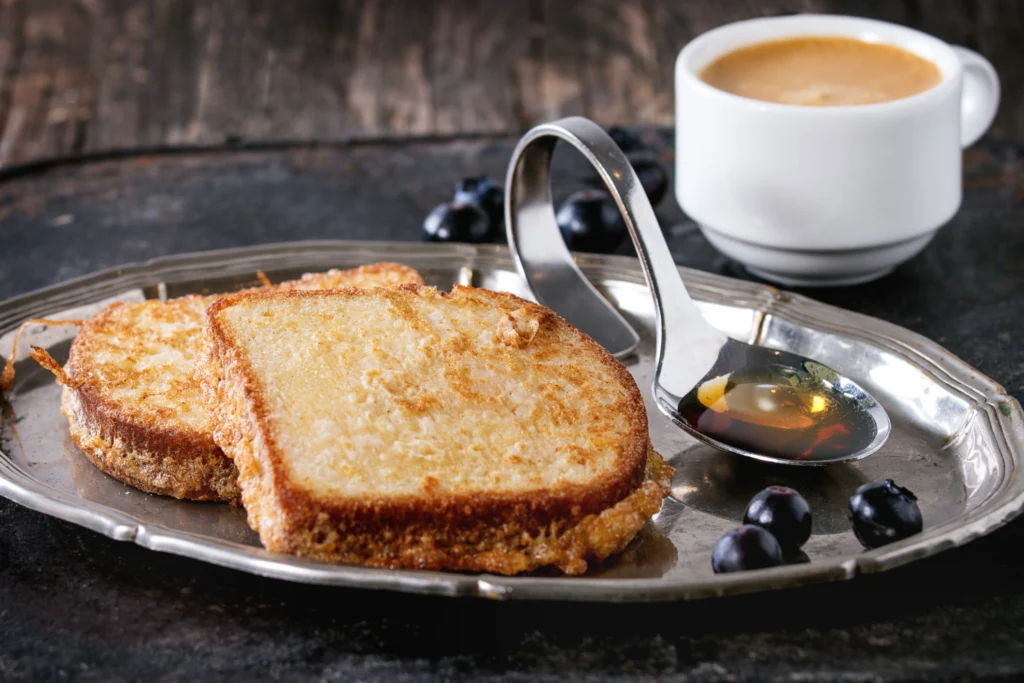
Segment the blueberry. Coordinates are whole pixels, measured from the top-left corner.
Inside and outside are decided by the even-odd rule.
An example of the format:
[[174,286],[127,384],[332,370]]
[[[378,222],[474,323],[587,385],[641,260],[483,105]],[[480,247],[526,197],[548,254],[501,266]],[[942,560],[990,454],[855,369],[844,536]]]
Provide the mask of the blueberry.
[[712,557],[712,566],[715,573],[725,573],[780,566],[783,561],[781,548],[774,536],[763,528],[753,525],[744,525],[727,533],[719,539],[715,546]]
[[745,512],[743,523],[755,525],[763,528],[772,534],[786,553],[793,553],[806,543],[811,534],[812,518],[809,506],[804,498],[793,489],[781,486],[772,486],[765,489],[752,498]]
[[646,150],[647,148],[637,135],[623,128],[616,126],[608,128],[607,133],[623,152],[628,154],[632,152]]
[[799,550],[789,553],[784,553],[784,564],[790,565],[807,564],[811,562],[809,557],[803,550]]
[[663,165],[652,157],[648,156],[629,157],[632,166],[651,204],[655,206],[663,199],[668,189],[669,182],[668,175]]
[[475,204],[487,214],[493,225],[497,228],[503,223],[504,201],[502,188],[489,179],[486,175],[475,177],[468,177],[461,180],[456,186],[454,197],[455,203],[464,203]]
[[859,487],[851,497],[849,503],[849,517],[853,524],[854,534],[865,548],[876,548],[908,537],[921,531],[923,527],[923,522],[916,496],[909,490],[896,485],[892,479],[881,482],[871,483]]
[[585,189],[572,194],[562,205],[557,214],[557,222],[567,246],[573,250],[606,253],[614,251],[623,241],[627,234],[627,228],[616,204],[607,193],[599,190]]
[[423,223],[424,240],[436,242],[463,242],[478,243],[490,241],[496,232],[492,223],[481,209],[474,204],[453,202],[439,205],[430,212]]
[[[647,197],[653,206],[657,206],[667,193],[669,186],[669,177],[664,165],[660,163],[652,152],[641,144],[639,139],[623,130],[613,127],[609,132],[617,131],[619,135],[617,140],[613,134],[613,137],[626,154],[627,159],[638,177]],[[586,180],[587,184],[595,188],[604,188],[604,181],[597,174],[588,176]]]

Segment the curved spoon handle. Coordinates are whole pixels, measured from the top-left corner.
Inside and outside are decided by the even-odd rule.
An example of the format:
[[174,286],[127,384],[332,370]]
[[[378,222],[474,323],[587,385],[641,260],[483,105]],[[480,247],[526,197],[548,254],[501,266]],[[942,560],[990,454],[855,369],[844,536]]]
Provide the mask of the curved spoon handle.
[[576,148],[598,172],[625,220],[653,298],[657,321],[656,365],[662,385],[676,396],[684,396],[714,363],[727,336],[708,324],[687,292],[641,184],[624,154],[600,126],[583,117],[571,117],[533,127],[520,141],[512,155],[506,181],[505,209],[508,240],[519,270],[536,299],[560,314],[620,358],[635,349],[640,337],[583,276],[566,247],[557,226],[550,188],[550,163],[554,147],[560,139]]

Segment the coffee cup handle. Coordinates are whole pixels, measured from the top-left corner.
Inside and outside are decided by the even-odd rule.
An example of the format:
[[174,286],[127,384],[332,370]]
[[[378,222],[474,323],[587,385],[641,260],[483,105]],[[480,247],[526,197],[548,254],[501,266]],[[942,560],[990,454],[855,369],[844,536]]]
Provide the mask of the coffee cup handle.
[[992,124],[1000,101],[1000,83],[997,73],[991,63],[981,55],[969,49],[957,46],[954,49],[963,63],[964,71],[962,96],[961,133],[961,147],[967,147],[977,141]]

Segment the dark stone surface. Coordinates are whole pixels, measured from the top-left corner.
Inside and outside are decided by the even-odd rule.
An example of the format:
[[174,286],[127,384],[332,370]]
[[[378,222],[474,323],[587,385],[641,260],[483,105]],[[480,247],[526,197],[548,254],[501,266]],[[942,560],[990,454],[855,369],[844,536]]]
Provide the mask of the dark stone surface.
[[[501,604],[315,587],[264,579],[120,543],[0,500],[0,680],[174,680],[190,678],[244,680],[573,680],[635,677],[686,680],[839,680],[992,678],[1018,681],[1024,674],[1024,571],[1021,564],[1024,520],[969,545],[894,571],[841,584],[695,603],[656,605]],[[171,253],[304,238],[417,239],[421,218],[432,205],[446,199],[457,177],[483,171],[502,178],[513,138],[174,153],[9,171],[0,187],[0,299],[104,267]],[[1021,346],[1024,278],[1024,153],[1015,145],[988,142],[966,154],[966,195],[962,211],[921,256],[875,284],[809,293],[820,299],[890,320],[933,338],[1005,385],[1016,398],[1024,397],[1024,351]],[[742,278],[743,271],[714,252],[668,197],[659,212],[678,262]],[[579,166],[563,159],[559,192],[564,195],[579,183]],[[667,163],[672,159],[666,133],[647,131]]]

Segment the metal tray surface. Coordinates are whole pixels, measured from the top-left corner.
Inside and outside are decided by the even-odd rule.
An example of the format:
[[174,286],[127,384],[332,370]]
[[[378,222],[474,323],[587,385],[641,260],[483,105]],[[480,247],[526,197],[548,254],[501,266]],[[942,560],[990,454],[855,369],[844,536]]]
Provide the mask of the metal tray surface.
[[[139,492],[97,471],[75,447],[59,409],[60,390],[50,374],[23,357],[30,343],[43,347],[63,363],[77,328],[27,328],[16,366],[16,384],[4,407],[0,443],[0,494],[24,505],[121,540],[265,576],[303,582],[445,595],[513,599],[624,601],[674,600],[726,595],[838,579],[886,570],[970,541],[1013,519],[1024,506],[1022,415],[1020,405],[998,385],[929,340],[897,326],[756,284],[681,268],[690,291],[712,323],[739,339],[795,351],[818,359],[857,380],[883,403],[893,420],[893,436],[881,452],[863,461],[820,468],[790,468],[763,464],[713,451],[676,428],[649,402],[650,433],[655,446],[676,469],[672,492],[658,515],[626,550],[580,577],[529,575],[511,577],[332,565],[265,551],[246,524],[243,509],[221,504],[186,502]],[[258,268],[277,281],[308,271],[393,259],[419,269],[430,284],[446,289],[455,282],[523,294],[523,286],[505,247],[387,243],[304,242],[177,256],[105,271],[0,303],[0,354],[9,355],[14,328],[28,317],[82,318],[114,300],[172,297],[186,293],[230,291],[253,283]],[[728,575],[712,574],[709,555],[717,537],[739,524],[748,498],[770,483],[789,485],[804,493],[814,512],[814,534],[804,549],[809,561],[772,569]],[[891,477],[918,495],[926,523],[923,534],[867,553],[856,542],[845,515],[848,497],[859,484]],[[582,270],[641,333],[641,346],[624,361],[649,401],[653,348],[653,306],[637,261],[627,257],[578,255]]]

